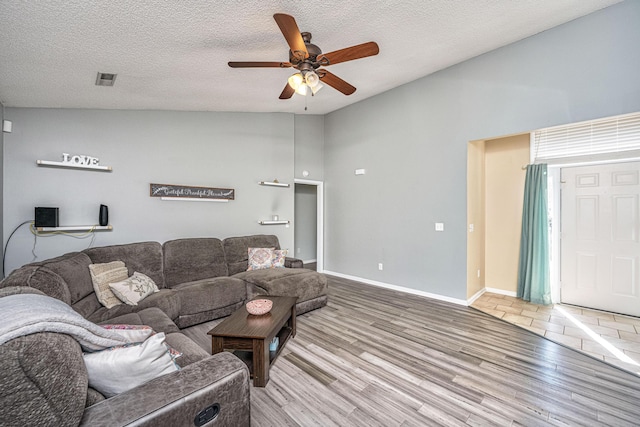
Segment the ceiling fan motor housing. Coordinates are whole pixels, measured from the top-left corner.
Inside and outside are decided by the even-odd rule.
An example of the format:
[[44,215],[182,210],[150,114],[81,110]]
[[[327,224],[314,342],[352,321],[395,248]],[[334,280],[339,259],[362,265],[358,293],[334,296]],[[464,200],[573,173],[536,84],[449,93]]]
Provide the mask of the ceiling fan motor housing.
[[302,66],[305,64],[311,65],[313,69],[318,68],[321,64],[317,62],[317,56],[323,53],[322,51],[317,45],[310,43],[312,36],[310,32],[302,32],[301,35],[304,42],[309,56],[305,59],[295,52],[289,51],[289,55],[290,61],[293,65],[301,71],[303,70]]

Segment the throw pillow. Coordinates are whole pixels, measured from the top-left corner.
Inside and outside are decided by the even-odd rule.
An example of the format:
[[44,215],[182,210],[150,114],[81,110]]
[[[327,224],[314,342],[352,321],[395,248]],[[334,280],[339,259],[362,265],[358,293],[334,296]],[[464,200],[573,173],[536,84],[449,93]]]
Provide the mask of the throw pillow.
[[124,346],[114,347],[97,352],[83,354],[85,364],[87,369],[89,386],[95,389],[108,398],[134,388],[160,376],[180,370],[179,366],[175,363],[165,343],[165,336],[163,332],[153,335],[143,342]]
[[111,331],[120,335],[125,338],[128,342],[132,343],[136,343],[143,342],[150,336],[154,334],[153,330],[150,326],[142,325],[135,325],[113,324],[105,324],[103,325],[99,325],[103,328]]
[[275,248],[248,248],[248,267],[247,271],[263,269],[267,269],[272,267],[272,262]]
[[[100,326],[105,329],[109,330],[122,336],[130,343],[139,343],[144,341],[149,337],[156,334],[150,326],[144,325],[107,324],[106,324]],[[182,353],[167,345],[170,354],[173,359],[177,359],[183,355]]]
[[136,305],[145,298],[152,293],[159,292],[158,288],[154,281],[149,277],[139,272],[135,272],[132,276],[124,280],[109,284],[109,286],[115,295],[123,302],[129,305]]
[[285,266],[285,259],[288,252],[289,251],[285,249],[283,250],[274,250],[274,253],[272,261],[272,267],[275,268],[284,268]]
[[113,262],[98,264],[93,264],[89,265],[90,273],[92,279],[93,287],[99,302],[104,306],[109,309],[122,303],[114,294],[110,288],[109,283],[125,280],[128,276],[128,271],[123,261],[113,261]]

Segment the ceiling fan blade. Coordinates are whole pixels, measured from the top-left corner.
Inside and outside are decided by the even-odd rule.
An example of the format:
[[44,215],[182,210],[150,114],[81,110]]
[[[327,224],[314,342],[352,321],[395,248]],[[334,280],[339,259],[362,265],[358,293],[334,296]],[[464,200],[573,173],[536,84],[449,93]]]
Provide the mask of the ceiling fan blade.
[[319,55],[318,60],[321,64],[325,66],[362,58],[377,55],[379,52],[379,48],[376,42],[369,42],[357,45],[331,52]]
[[258,67],[277,68],[288,68],[292,66],[292,64],[288,62],[256,62],[258,61],[250,62],[235,62],[231,61],[227,64],[232,68],[254,68]]
[[287,83],[285,87],[279,97],[279,99],[288,99],[292,97],[295,92],[295,90]]
[[294,18],[289,15],[277,13],[278,14],[274,14],[274,18],[285,38],[294,56],[302,60],[309,57],[309,55],[300,31]]
[[335,75],[324,69],[318,69],[317,73],[321,81],[346,95],[352,95],[356,90],[356,88],[340,78]]

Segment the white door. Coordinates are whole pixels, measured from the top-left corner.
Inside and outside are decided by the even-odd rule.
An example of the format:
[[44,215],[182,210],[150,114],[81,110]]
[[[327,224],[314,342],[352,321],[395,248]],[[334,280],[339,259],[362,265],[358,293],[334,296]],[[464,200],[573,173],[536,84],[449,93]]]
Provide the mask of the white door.
[[562,168],[561,235],[561,298],[562,302],[636,316],[640,316],[640,243],[639,228],[640,162],[604,165]]

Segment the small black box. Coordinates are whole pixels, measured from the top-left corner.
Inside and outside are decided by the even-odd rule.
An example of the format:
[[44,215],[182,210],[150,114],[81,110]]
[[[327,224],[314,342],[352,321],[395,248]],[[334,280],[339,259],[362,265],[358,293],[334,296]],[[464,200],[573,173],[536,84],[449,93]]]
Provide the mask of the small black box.
[[59,227],[59,208],[43,207],[35,207],[35,227]]

